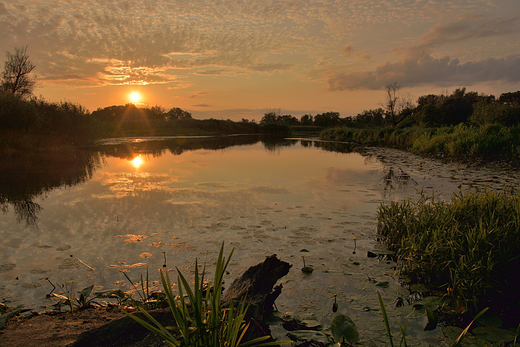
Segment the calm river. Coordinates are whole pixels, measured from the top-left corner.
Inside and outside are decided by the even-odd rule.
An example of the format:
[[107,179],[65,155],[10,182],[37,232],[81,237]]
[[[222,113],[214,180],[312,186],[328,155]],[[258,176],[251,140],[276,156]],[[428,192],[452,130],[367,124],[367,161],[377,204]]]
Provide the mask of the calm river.
[[[352,152],[346,146],[304,139],[265,142],[257,137],[236,137],[218,138],[112,139],[94,151],[43,153],[4,159],[0,176],[0,239],[0,300],[12,306],[20,304],[35,310],[50,309],[54,301],[45,297],[54,284],[67,284],[76,291],[94,283],[96,291],[120,288],[126,291],[132,290],[121,271],[137,282],[148,270],[156,285],[165,260],[168,268],[178,267],[185,272],[192,271],[195,258],[211,267],[221,244],[225,241],[226,253],[235,248],[229,271],[228,282],[273,253],[294,266],[282,281],[284,289],[276,304],[280,312],[291,312],[310,321],[329,325],[334,316],[331,307],[336,293],[340,312],[349,315],[358,326],[362,341],[379,343],[385,339],[376,291],[380,291],[388,306],[395,306],[396,298],[409,295],[396,280],[393,263],[381,258],[367,258],[367,252],[380,248],[376,240],[377,210],[380,203],[417,196],[421,189],[448,199],[454,191],[487,187],[501,189],[506,184],[519,185],[514,173],[473,169],[426,159],[395,150],[370,148]],[[426,333],[422,331],[425,318],[414,318],[417,322],[409,332],[417,338],[431,342],[441,334],[438,330]],[[392,310],[393,321],[402,320],[411,312],[405,307],[402,311]],[[408,180],[384,180],[390,169],[398,175],[409,174]],[[306,263],[314,267],[313,275],[302,274],[302,254]],[[377,288],[374,283],[389,282],[384,288]]]

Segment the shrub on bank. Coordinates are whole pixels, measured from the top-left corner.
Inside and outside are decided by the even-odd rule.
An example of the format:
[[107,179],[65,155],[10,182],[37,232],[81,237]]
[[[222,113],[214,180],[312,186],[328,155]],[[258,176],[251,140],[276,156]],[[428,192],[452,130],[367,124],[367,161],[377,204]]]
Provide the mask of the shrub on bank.
[[378,232],[391,249],[397,252],[397,258],[401,273],[410,276],[413,281],[430,284],[445,291],[452,300],[453,307],[461,312],[467,309],[480,309],[486,306],[494,306],[504,304],[510,309],[516,312],[520,310],[518,293],[514,290],[520,283],[518,272],[520,248],[520,193],[511,191],[496,192],[491,191],[454,194],[449,202],[443,201],[424,195],[417,201],[406,200],[401,202],[393,202],[388,205],[381,205],[378,211]]
[[0,149],[35,149],[45,147],[74,146],[89,144],[93,142],[97,136],[94,126],[86,109],[81,106],[68,102],[51,103],[41,99],[33,98],[29,100],[19,98],[8,94],[0,93],[0,130],[1,136]]

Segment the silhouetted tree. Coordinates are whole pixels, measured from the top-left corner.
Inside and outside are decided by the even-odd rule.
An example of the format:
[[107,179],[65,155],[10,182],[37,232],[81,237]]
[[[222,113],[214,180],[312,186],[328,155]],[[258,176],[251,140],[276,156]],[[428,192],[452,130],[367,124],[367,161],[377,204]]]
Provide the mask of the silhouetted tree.
[[313,125],[314,121],[314,119],[312,115],[306,114],[302,116],[301,115],[300,123],[303,125]]
[[353,126],[358,128],[367,127],[378,127],[383,125],[385,112],[381,107],[377,109],[366,110],[356,116],[353,120]]
[[299,120],[295,117],[290,115],[281,115],[283,116],[278,116],[277,120],[277,124],[278,123],[289,125],[296,125],[300,124]]
[[191,113],[187,111],[185,111],[177,107],[175,107],[168,111],[165,115],[167,120],[181,120],[192,119]]
[[164,118],[166,111],[164,108],[158,105],[151,107],[150,112],[151,117],[155,119],[159,119]]
[[520,91],[515,91],[517,92],[510,92],[501,94],[499,98],[499,102],[503,103],[514,104],[512,103],[520,104]]
[[280,109],[276,110],[271,110],[265,113],[260,122],[260,124],[263,124],[276,123],[280,114]]
[[398,82],[391,83],[393,84],[388,84],[385,88],[386,93],[385,100],[383,105],[386,110],[386,119],[392,127],[396,127],[400,123],[407,117],[412,113],[413,105],[411,101],[400,92],[401,87]]
[[15,53],[6,52],[6,60],[3,73],[2,74],[1,88],[4,93],[15,95],[23,98],[31,95],[35,85],[35,78],[31,74],[35,68],[35,65],[29,60],[29,56],[27,53],[27,46],[19,48],[15,48]]
[[314,125],[318,126],[327,127],[332,127],[336,126],[340,124],[340,114],[337,112],[327,112],[325,113],[316,115],[314,118]]

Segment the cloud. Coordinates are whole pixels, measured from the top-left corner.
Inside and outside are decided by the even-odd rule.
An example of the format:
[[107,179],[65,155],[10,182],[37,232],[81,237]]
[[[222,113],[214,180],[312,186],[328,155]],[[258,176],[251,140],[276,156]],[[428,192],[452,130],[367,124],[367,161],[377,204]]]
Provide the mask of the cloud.
[[196,107],[204,107],[206,108],[209,107],[213,106],[208,104],[202,103],[204,104],[196,104],[191,106]]
[[345,47],[341,50],[344,56],[347,57],[351,57],[353,56],[361,60],[370,60],[371,58],[371,56],[367,54],[363,55],[358,53],[356,49],[350,45]]
[[0,3],[0,15],[5,15],[9,14],[9,12],[5,3],[1,2]]
[[201,96],[207,95],[210,93],[208,92],[198,92],[198,93],[190,95],[189,98],[197,98]]
[[489,18],[481,15],[477,16],[469,16],[455,22],[442,25],[436,25],[420,38],[421,46],[426,47],[431,47],[450,43],[463,42],[463,41],[516,34],[520,31],[520,13],[516,13],[514,16],[505,18],[503,17],[497,17]]
[[[418,45],[414,46],[401,47],[390,50],[391,54],[399,57],[398,63],[383,62],[372,70],[359,72],[329,72],[327,80],[330,91],[344,90],[367,89],[377,90],[396,81],[403,87],[412,87],[424,85],[449,86],[456,85],[472,85],[482,82],[501,81],[511,83],[520,82],[520,55],[511,55],[503,57],[492,57],[484,59],[478,59],[461,63],[459,59],[448,56],[436,57],[435,49],[446,44],[461,44],[474,40],[481,40],[485,38],[492,38],[505,37],[520,32],[520,12],[513,16],[501,17],[468,16],[454,22],[442,25],[436,25],[418,39]],[[341,50],[347,58],[355,54],[355,49],[351,46],[346,46]]]
[[248,69],[259,72],[271,72],[283,70],[287,70],[293,66],[293,64],[274,63],[266,64],[268,63],[265,63],[261,64],[251,65]]
[[335,73],[328,77],[329,90],[333,91],[344,90],[367,89],[377,90],[397,80],[402,87],[413,87],[423,85],[449,86],[454,85],[471,85],[481,82],[499,81],[512,82],[520,82],[520,55],[509,56],[504,58],[493,58],[463,63],[458,60],[447,57],[436,59],[427,53],[423,52],[416,56],[403,59],[396,63],[385,63],[377,67],[374,71],[349,73]]
[[197,75],[210,75],[219,76],[224,74],[229,70],[225,69],[210,69],[212,70],[208,70],[198,71],[194,73]]

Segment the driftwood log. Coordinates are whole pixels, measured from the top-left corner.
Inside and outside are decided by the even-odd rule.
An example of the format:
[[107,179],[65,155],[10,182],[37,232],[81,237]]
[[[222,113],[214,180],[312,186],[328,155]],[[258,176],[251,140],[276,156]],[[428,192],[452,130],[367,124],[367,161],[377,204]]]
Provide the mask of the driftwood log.
[[250,304],[249,308],[247,312],[246,320],[253,319],[258,322],[262,322],[266,314],[270,313],[273,309],[274,302],[281,293],[282,285],[274,286],[278,280],[287,274],[292,265],[278,259],[275,254],[266,258],[264,262],[251,267],[239,278],[235,279],[231,285],[227,290],[221,302],[221,307],[229,307],[231,301],[236,303],[245,300]]
[[[272,311],[274,302],[280,294],[282,289],[281,285],[274,287],[277,281],[288,273],[291,265],[278,259],[276,255],[272,255],[263,262],[251,267],[239,278],[235,279],[222,298],[221,307],[229,307],[231,301],[237,303],[244,299],[250,304],[246,320],[252,319],[259,324],[251,325],[259,329],[266,314]],[[79,347],[95,346],[110,347],[120,347],[127,346],[131,347],[152,346],[157,347],[168,346],[160,338],[128,317],[124,316],[101,327],[82,333],[72,346]],[[175,324],[169,308],[150,311],[148,312],[164,326],[170,326]],[[263,334],[264,330],[252,328],[250,334]],[[135,313],[139,317],[143,318],[142,313]]]

